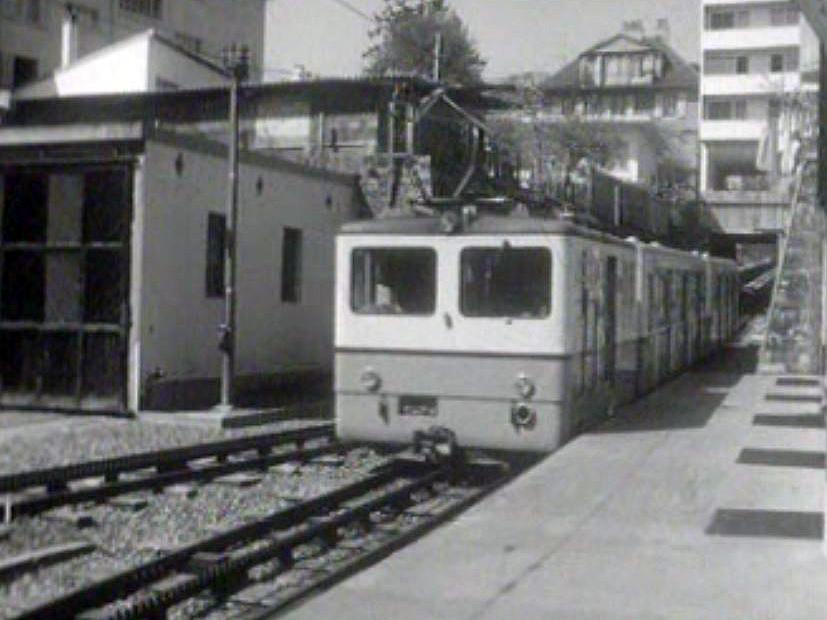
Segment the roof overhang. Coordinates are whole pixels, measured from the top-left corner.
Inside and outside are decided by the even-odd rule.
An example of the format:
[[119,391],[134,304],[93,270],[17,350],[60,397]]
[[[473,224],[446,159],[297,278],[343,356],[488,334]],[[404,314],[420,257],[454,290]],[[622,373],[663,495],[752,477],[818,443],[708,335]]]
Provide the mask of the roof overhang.
[[46,144],[101,142],[140,140],[144,137],[143,122],[127,122],[125,123],[102,123],[55,125],[45,126],[5,127],[0,126],[0,146],[15,146],[15,147]]

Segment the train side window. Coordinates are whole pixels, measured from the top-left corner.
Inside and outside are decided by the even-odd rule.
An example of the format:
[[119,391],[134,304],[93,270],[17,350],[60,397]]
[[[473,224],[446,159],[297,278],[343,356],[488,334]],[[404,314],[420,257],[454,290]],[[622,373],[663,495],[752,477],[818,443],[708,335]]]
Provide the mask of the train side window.
[[351,307],[356,314],[425,315],[434,314],[436,303],[436,252],[429,248],[358,248],[352,252]]
[[665,326],[669,324],[671,320],[672,305],[671,276],[670,272],[666,271],[660,274],[661,284],[661,290],[659,302],[659,307],[658,322],[660,326]]
[[543,318],[549,315],[551,300],[551,254],[547,248],[534,247],[528,248],[507,246],[492,248],[464,248],[460,257],[461,280],[460,301],[461,314],[468,317],[484,317]]

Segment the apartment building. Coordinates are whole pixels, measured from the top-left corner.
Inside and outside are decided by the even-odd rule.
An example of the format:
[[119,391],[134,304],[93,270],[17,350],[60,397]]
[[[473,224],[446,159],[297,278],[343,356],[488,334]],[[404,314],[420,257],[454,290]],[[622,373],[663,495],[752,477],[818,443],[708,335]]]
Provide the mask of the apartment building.
[[816,89],[818,62],[818,46],[814,34],[803,18],[795,2],[769,2],[765,0],[702,0],[701,53],[700,187],[723,227],[730,232],[751,232],[782,229],[784,209],[789,200],[792,148],[799,130],[784,121],[784,107],[791,101],[805,97]]
[[[11,89],[48,75],[60,66],[136,33],[151,29],[195,54],[218,58],[223,48],[232,43],[245,44],[249,47],[254,72],[262,66],[264,15],[264,0],[93,0],[0,0],[0,89]],[[71,15],[74,31],[73,36],[66,36],[67,14]]]

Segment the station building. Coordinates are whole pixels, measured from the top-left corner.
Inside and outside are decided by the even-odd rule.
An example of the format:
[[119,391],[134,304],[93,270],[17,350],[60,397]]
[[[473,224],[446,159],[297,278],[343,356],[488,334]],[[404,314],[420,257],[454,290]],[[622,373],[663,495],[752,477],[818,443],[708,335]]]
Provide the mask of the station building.
[[[88,55],[14,92],[9,105],[0,110],[0,407],[126,412],[211,406],[217,399],[220,362],[218,327],[222,321],[228,161],[228,90],[222,73],[161,33],[150,30]],[[470,181],[484,150],[468,147],[483,139],[467,120],[471,115],[439,101],[447,92],[414,77],[361,80],[324,80],[244,85],[240,100],[240,169],[239,192],[236,383],[239,394],[254,394],[290,383],[322,380],[332,372],[333,238],[339,224],[403,202],[412,161],[419,172],[417,192],[444,193]],[[414,114],[414,107],[427,98],[440,116],[430,123]],[[477,92],[451,94],[463,104],[480,100]],[[181,90],[157,89],[158,79],[176,82]],[[112,74],[112,67],[123,67],[110,81],[92,78]]]

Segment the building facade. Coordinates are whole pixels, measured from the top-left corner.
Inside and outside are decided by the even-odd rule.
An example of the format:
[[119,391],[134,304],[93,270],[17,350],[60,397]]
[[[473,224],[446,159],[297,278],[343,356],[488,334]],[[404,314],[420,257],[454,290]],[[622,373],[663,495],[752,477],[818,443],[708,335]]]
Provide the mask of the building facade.
[[[0,125],[0,406],[97,411],[129,411],[209,406],[217,400],[220,359],[218,327],[223,320],[227,178],[227,145],[189,127],[203,119],[198,103],[212,98],[215,110],[226,116],[225,92],[143,93],[18,101]],[[355,176],[316,169],[274,156],[241,149],[239,172],[239,212],[237,224],[236,386],[240,395],[274,390],[285,381],[320,381],[331,374],[334,235],[339,225],[362,214],[365,205]]]
[[[136,33],[152,29],[196,54],[217,58],[225,46],[235,43],[250,47],[253,69],[259,71],[262,63],[264,11],[264,0],[119,0],[1,0],[0,5],[0,88],[11,89],[46,76],[62,65]],[[71,44],[66,40],[65,23],[69,10],[73,18],[76,30]]]
[[701,51],[700,187],[725,231],[742,233],[783,229],[785,210],[789,202],[794,153],[800,141],[798,132],[806,130],[789,119],[789,106],[802,104],[815,91],[818,69],[818,48],[814,34],[803,18],[795,2],[769,2],[765,0],[702,0]]
[[[696,145],[698,78],[695,68],[681,58],[666,42],[668,26],[664,20],[659,20],[661,34],[651,37],[644,36],[642,31],[621,33],[586,50],[542,85],[545,107],[542,115],[545,122],[560,123],[575,120],[609,128],[620,136],[621,144],[606,167],[612,175],[629,182],[654,186],[667,182],[690,183],[696,167]],[[668,173],[664,168],[667,162],[671,169]]]

